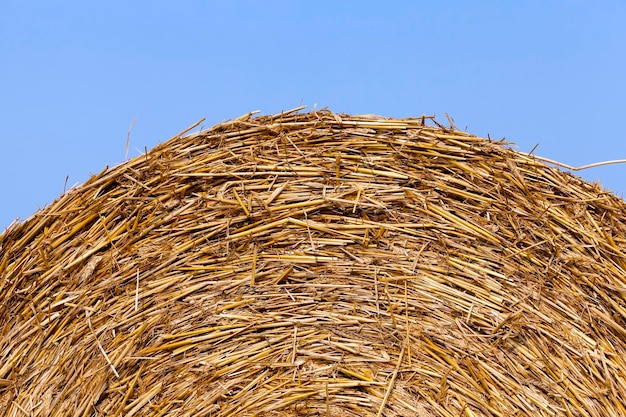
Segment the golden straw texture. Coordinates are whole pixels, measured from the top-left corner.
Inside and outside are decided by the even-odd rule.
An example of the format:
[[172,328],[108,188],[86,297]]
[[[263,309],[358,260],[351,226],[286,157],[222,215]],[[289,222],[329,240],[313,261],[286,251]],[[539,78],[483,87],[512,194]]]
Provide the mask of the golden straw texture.
[[626,416],[626,205],[622,199],[557,168],[495,142],[442,126],[429,116],[403,120],[296,110],[259,118],[249,114],[198,133],[177,136],[141,156],[100,173],[0,236],[0,415],[5,416],[523,416]]

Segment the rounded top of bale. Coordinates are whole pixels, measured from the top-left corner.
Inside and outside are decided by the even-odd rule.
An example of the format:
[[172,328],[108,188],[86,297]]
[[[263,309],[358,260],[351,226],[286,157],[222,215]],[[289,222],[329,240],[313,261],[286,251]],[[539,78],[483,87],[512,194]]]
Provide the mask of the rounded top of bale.
[[430,117],[397,120],[373,116],[338,115],[325,110],[254,117],[250,114],[198,133],[177,136],[141,156],[98,174],[0,236],[0,408],[7,415],[60,416],[254,416],[513,416],[593,416],[626,415],[626,204],[616,196],[540,160],[495,142],[442,126]]

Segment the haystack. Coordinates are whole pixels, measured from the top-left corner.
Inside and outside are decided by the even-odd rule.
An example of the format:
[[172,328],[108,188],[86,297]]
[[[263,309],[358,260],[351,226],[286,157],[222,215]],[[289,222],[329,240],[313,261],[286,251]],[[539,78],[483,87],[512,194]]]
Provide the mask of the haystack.
[[300,109],[271,116],[247,115],[198,133],[179,135],[139,157],[94,176],[0,236],[0,415],[5,416],[528,416],[626,416],[626,204],[622,199],[536,158],[496,142],[441,126],[431,117],[399,120],[316,111],[301,114]]

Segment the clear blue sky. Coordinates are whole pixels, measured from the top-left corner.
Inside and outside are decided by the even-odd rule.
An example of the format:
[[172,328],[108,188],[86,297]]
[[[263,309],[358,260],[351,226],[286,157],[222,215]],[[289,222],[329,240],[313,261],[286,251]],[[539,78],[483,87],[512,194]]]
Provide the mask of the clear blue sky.
[[[269,1],[103,1],[0,1],[0,231],[16,217],[24,219],[62,194],[66,177],[69,185],[84,182],[90,174],[124,161],[127,130],[134,119],[129,158],[165,140],[205,116],[205,127],[253,110],[271,113],[305,104],[353,114],[370,113],[396,117],[435,114],[443,120],[447,111],[459,127],[477,135],[514,140],[520,150],[528,152],[537,144],[536,154],[576,166],[605,160],[626,158],[626,135],[623,124],[626,112],[626,1]],[[626,164],[585,170],[579,174],[623,196],[626,189]]]

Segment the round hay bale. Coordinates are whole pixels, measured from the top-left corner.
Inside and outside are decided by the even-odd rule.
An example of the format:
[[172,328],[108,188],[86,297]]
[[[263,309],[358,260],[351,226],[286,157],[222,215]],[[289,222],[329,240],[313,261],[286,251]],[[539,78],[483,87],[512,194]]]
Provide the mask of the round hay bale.
[[96,175],[0,236],[0,409],[3,416],[504,416],[624,416],[626,399],[626,204],[599,187],[496,142],[441,126],[430,117],[396,120],[373,116],[337,115],[325,110],[301,114],[297,111],[255,118],[250,114],[202,132],[177,136],[143,155]]

